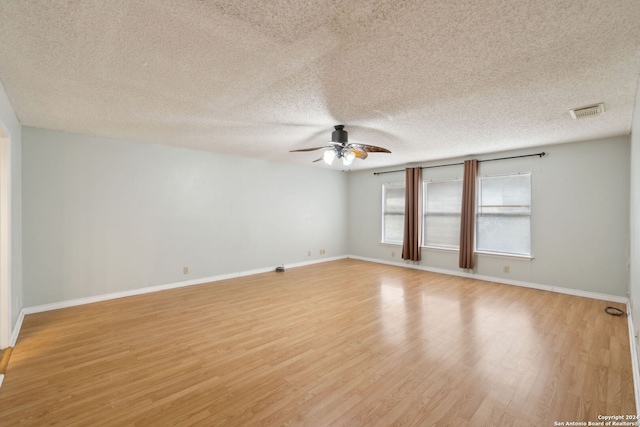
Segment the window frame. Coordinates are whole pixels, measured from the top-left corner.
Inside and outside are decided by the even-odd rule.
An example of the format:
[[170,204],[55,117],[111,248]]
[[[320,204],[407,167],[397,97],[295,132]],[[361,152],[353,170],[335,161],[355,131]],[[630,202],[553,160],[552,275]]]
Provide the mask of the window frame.
[[[475,183],[476,187],[474,241],[474,253],[483,256],[490,256],[510,258],[533,259],[533,242],[531,230],[532,229],[533,205],[533,176],[532,172],[514,172],[491,175],[485,175],[476,177]],[[529,175],[529,210],[525,213],[507,213],[502,215],[509,216],[528,216],[529,254],[509,252],[500,252],[484,250],[479,250],[477,246],[478,242],[479,220],[481,190],[481,180],[489,178],[508,177],[522,175]],[[421,238],[421,247],[427,249],[436,251],[459,252],[459,244],[456,248],[442,246],[426,245],[425,236],[427,231],[426,226],[427,208],[426,210],[427,196],[427,184],[432,182],[455,181],[461,181],[461,178],[446,178],[442,179],[427,179],[422,182],[423,187],[422,222],[423,230]],[[382,184],[381,215],[381,244],[397,246],[402,246],[403,241],[391,241],[387,240],[385,235],[386,193],[388,187],[405,188],[406,182],[395,181]]]
[[[459,232],[458,235],[458,245],[454,247],[431,245],[427,245],[425,237],[427,233],[426,220],[428,215],[427,204],[428,197],[427,194],[428,184],[433,183],[452,182],[457,181],[462,183],[462,178],[446,178],[442,179],[431,179],[423,180],[422,197],[423,197],[422,216],[422,226],[421,247],[434,250],[449,251],[459,252]],[[456,217],[460,218],[461,214],[461,205]]]
[[[531,220],[533,212],[533,174],[530,172],[517,172],[511,173],[479,176],[476,179],[476,193],[475,212],[474,247],[474,253],[485,255],[504,257],[511,257],[529,259],[533,259],[533,246],[531,228]],[[480,213],[481,183],[481,179],[518,176],[529,175],[529,208],[528,213],[523,213],[519,212],[513,213],[503,213],[498,215],[511,217],[520,216],[525,216],[529,218],[528,224],[529,246],[529,254],[509,252],[502,252],[483,250],[479,250],[477,246],[478,244],[479,221]]]
[[[381,239],[380,244],[395,245],[403,246],[403,240],[397,241],[390,241],[386,239],[385,228],[386,223],[385,218],[387,213],[386,208],[386,199],[387,188],[391,187],[400,188],[406,188],[406,182],[396,182],[385,183],[382,185],[382,189],[381,224]],[[403,219],[405,214],[403,210],[402,215]],[[404,239],[404,236],[401,238]]]

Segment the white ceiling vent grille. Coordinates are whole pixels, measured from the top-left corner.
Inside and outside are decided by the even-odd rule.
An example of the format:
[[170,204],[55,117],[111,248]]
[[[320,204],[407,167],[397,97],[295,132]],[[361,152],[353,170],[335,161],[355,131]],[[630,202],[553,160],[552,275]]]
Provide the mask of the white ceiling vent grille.
[[598,104],[570,110],[570,114],[573,119],[579,119],[583,118],[590,117],[602,114],[604,111],[604,106],[603,102]]

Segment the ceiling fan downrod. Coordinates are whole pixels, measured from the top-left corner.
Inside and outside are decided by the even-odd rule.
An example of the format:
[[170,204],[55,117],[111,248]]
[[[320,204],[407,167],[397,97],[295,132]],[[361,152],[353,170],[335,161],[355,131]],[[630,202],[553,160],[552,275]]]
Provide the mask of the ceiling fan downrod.
[[358,143],[352,145],[348,141],[348,133],[344,129],[345,125],[334,125],[335,130],[331,133],[330,147],[316,147],[304,149],[292,150],[290,152],[304,152],[320,150],[325,150],[322,157],[313,161],[315,162],[323,160],[330,165],[335,158],[342,159],[343,165],[348,166],[352,163],[355,158],[366,159],[368,156],[367,152],[372,152],[391,153],[388,149],[371,145]]
[[336,125],[335,127],[335,131],[332,132],[332,138],[331,142],[339,143],[344,145],[348,143],[348,132],[344,130],[345,125]]

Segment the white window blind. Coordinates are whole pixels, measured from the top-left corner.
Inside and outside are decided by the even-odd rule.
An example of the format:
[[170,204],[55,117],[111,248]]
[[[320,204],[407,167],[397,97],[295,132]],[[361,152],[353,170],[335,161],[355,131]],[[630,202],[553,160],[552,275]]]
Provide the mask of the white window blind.
[[462,179],[456,179],[454,180],[432,181],[423,181],[423,245],[429,247],[452,249],[458,249],[460,238],[460,221],[462,197]]
[[383,185],[383,212],[382,239],[382,243],[403,244],[404,224],[405,200],[405,183],[391,183]]
[[531,173],[523,174],[487,177],[479,178],[477,192],[476,251],[494,253],[527,256],[531,256],[531,239],[530,232],[531,210]]

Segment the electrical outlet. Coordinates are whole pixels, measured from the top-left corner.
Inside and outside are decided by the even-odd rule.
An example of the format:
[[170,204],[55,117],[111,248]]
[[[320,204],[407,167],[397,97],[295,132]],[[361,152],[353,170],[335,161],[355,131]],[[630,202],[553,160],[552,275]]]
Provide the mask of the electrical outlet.
[[505,273],[509,273],[510,269],[511,268],[507,265],[508,266],[503,266],[503,272]]
[[183,274],[189,274],[189,267],[185,266],[184,268],[183,266]]
[[324,249],[320,249],[319,253],[322,255],[325,254],[325,250]]
[[392,257],[395,257],[395,251],[392,251],[391,254]]
[[308,251],[308,256],[311,256],[311,251]]

